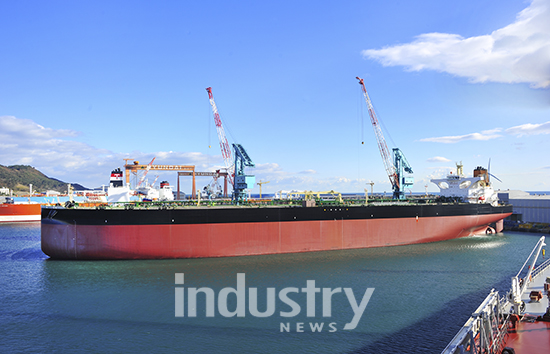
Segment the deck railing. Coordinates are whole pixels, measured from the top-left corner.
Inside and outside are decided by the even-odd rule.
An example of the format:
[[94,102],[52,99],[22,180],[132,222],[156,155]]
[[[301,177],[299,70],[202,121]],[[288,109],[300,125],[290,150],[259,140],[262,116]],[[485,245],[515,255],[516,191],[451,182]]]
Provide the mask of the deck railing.
[[442,354],[489,353],[499,353],[503,339],[507,332],[509,315],[505,310],[505,306],[508,302],[503,298],[499,298],[498,292],[493,289],[483,302],[467,321],[458,333],[442,352]]
[[[493,289],[487,297],[472,315],[453,339],[442,352],[442,354],[452,354],[479,353],[496,354],[500,352],[504,338],[508,331],[508,326],[510,319],[510,308],[517,307],[517,301],[521,302],[521,296],[529,283],[537,276],[550,267],[550,258],[534,269],[537,260],[538,254],[544,244],[545,237],[543,235],[529,256],[518,274],[512,280],[512,288],[507,296],[499,297],[498,292]],[[526,277],[529,280],[520,285],[519,277],[523,270],[530,260],[533,260]]]
[[550,267],[550,258],[549,258],[534,269],[531,275],[532,278],[534,278],[541,274],[543,272],[548,268]]

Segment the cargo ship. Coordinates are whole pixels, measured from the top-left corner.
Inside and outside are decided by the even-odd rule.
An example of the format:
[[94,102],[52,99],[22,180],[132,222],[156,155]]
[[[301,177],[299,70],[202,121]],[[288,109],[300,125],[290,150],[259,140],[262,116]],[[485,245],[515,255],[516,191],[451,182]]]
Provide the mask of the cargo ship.
[[544,255],[545,237],[542,236],[518,273],[511,280],[511,288],[506,294],[500,295],[494,288],[442,352],[442,354],[481,353],[494,354],[519,354],[550,353],[550,258],[537,265],[537,260],[540,254]]
[[512,212],[512,206],[494,206],[486,204],[413,204],[398,205],[358,205],[302,206],[289,205],[279,206],[223,206],[159,207],[155,209],[147,207],[101,209],[44,207],[42,211],[41,239],[43,252],[52,258],[61,259],[150,259],[213,257],[257,255],[392,246],[441,241],[486,232]]
[[[121,169],[112,171],[108,195],[109,205],[99,208],[70,207],[66,208],[47,207],[42,210],[41,239],[43,252],[52,258],[61,259],[145,259],[214,257],[258,255],[393,246],[440,241],[487,232],[499,232],[503,225],[502,220],[512,214],[512,206],[499,204],[490,185],[488,174],[479,173],[471,180],[465,181],[461,173],[447,177],[447,181],[436,181],[446,202],[416,201],[406,197],[406,190],[413,186],[412,169],[400,148],[394,148],[392,158],[382,133],[380,125],[362,79],[358,78],[363,92],[379,148],[393,191],[393,200],[383,202],[310,199],[304,196],[303,200],[275,200],[255,203],[248,200],[246,190],[254,186],[255,176],[246,175],[244,169],[255,165],[242,145],[232,144],[234,151],[234,171],[230,177],[234,188],[231,205],[216,203],[200,204],[200,199],[192,206],[178,201],[146,204],[130,202],[129,186],[124,186]],[[229,147],[210,87],[207,89],[212,107],[224,160],[229,171],[232,161]],[[478,198],[464,198],[471,194]]]
[[22,222],[41,221],[41,205],[37,203],[15,203],[11,197],[0,197],[0,223],[11,222]]
[[[347,201],[319,200],[276,200],[240,205],[195,201],[185,202],[177,201],[142,203],[135,202],[113,203],[100,207],[92,208],[75,205],[44,207],[42,211],[41,237],[42,249],[45,254],[56,259],[139,259],[194,258],[274,254],[392,246],[441,241],[483,233],[501,231],[504,218],[512,214],[512,206],[478,201],[474,203],[436,202],[428,200]],[[126,199],[121,193],[129,190],[120,181],[120,169],[112,173],[110,189],[120,188],[121,192],[113,191],[117,198]]]

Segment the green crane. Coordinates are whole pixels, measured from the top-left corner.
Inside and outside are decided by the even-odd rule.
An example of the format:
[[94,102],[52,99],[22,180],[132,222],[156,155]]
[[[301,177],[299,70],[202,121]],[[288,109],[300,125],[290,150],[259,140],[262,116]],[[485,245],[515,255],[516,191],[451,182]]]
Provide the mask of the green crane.
[[233,143],[232,145],[235,153],[235,158],[234,187],[232,199],[234,204],[240,204],[246,201],[247,199],[246,189],[253,188],[255,183],[255,176],[251,175],[246,175],[244,169],[246,167],[255,167],[255,165],[242,145]]

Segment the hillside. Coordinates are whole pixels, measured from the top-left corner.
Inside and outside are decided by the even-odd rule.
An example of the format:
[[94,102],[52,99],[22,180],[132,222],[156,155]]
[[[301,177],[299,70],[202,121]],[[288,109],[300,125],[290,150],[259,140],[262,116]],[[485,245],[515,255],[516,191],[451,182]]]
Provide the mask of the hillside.
[[[29,184],[33,184],[33,190],[37,192],[45,192],[48,190],[54,190],[63,193],[67,193],[67,183],[53,178],[48,177],[33,167],[25,165],[4,166],[0,165],[0,187],[6,187],[14,191],[14,193],[27,192],[29,191]],[[77,184],[71,184],[75,190],[82,190],[87,188]]]

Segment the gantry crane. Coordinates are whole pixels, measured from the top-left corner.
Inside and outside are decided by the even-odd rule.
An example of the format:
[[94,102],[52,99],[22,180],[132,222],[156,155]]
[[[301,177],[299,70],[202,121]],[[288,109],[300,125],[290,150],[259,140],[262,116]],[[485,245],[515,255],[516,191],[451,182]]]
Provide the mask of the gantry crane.
[[231,174],[232,166],[233,162],[231,153],[231,149],[227,140],[225,133],[219,113],[213,97],[212,91],[211,87],[206,88],[208,94],[210,103],[212,107],[214,118],[220,145],[222,156],[224,160],[226,170],[229,174],[229,181],[233,186],[234,182],[233,175]]
[[364,80],[358,77],[355,78],[359,80],[364,95],[371,121],[376,137],[379,150],[388,176],[393,190],[393,199],[405,199],[405,188],[412,188],[413,182],[414,181],[412,176],[404,176],[404,172],[411,174],[413,173],[412,169],[404,155],[399,148],[393,148],[393,162],[388,148],[373,106],[364,84]]
[[258,185],[260,189],[260,193],[259,196],[261,200],[262,197],[262,185],[265,184],[270,183],[270,181],[265,181],[263,182],[260,180],[261,181],[256,184]]

